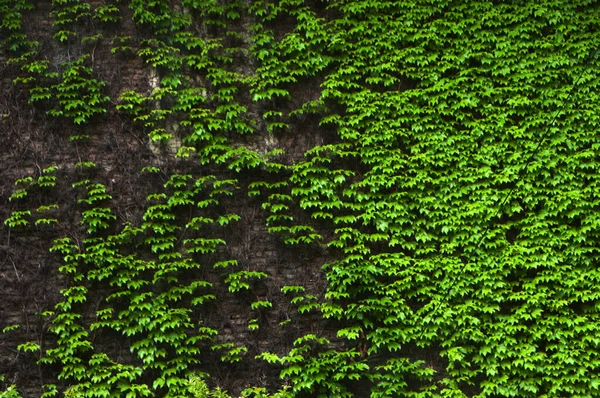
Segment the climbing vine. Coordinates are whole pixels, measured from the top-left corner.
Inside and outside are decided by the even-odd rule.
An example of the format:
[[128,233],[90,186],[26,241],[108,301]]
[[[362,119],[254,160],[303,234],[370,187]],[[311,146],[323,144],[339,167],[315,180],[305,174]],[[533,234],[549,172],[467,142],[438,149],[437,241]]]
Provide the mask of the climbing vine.
[[[58,123],[68,122],[72,158],[54,160],[16,178],[8,200],[9,211],[2,223],[11,241],[41,233],[63,283],[60,300],[36,314],[53,339],[20,342],[14,350],[38,361],[45,375],[40,396],[139,397],[231,397],[207,363],[242,372],[243,366],[268,369],[278,380],[235,387],[241,397],[462,397],[596,396],[600,388],[598,255],[599,113],[597,64],[600,5],[595,1],[495,2],[338,0],[334,1],[112,1],[54,0],[46,11],[25,0],[0,0],[2,46],[15,86],[26,93],[31,109]],[[136,172],[146,199],[136,216],[125,217],[115,188],[121,175],[108,169],[91,150],[108,118],[121,120],[121,131],[143,131],[138,143],[149,153]],[[283,283],[285,271],[260,268],[256,241],[239,242],[240,231],[256,235],[256,223],[283,253],[304,266],[297,281]],[[115,62],[137,62],[148,80],[115,88],[99,54]],[[25,21],[45,11],[53,45],[68,57],[57,58]],[[213,321],[223,304],[242,307],[242,320]],[[308,253],[318,253],[321,288],[309,274]],[[19,397],[19,388],[4,375],[0,397]],[[1,325],[5,336],[18,333],[21,325]],[[225,331],[240,327],[243,340]],[[280,346],[263,342],[277,334]],[[117,339],[127,350],[109,348]]]

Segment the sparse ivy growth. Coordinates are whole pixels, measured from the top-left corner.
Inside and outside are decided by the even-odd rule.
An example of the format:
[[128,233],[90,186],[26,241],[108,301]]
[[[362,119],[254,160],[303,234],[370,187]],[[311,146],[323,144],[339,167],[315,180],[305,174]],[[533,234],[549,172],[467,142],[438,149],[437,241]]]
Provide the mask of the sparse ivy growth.
[[37,94],[47,99],[56,98],[58,104],[57,108],[49,110],[48,114],[52,116],[61,116],[69,118],[77,125],[87,122],[94,115],[106,112],[105,103],[110,99],[106,96],[102,95],[102,87],[106,84],[91,77],[92,73],[92,69],[84,65],[88,55],[84,55],[73,62],[66,63],[61,75],[62,80],[55,85],[49,87],[47,94]]

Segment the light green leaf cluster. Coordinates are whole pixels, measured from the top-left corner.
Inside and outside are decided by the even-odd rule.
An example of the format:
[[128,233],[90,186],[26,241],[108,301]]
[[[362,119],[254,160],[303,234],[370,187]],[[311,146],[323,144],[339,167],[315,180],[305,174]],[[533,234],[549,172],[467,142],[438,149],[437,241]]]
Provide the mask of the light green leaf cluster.
[[[313,292],[297,284],[280,288],[297,311],[279,324],[283,326],[304,317],[321,317],[338,330],[298,337],[287,353],[263,352],[256,357],[272,366],[289,386],[272,396],[352,397],[367,385],[371,397],[480,397],[597,396],[600,385],[599,259],[600,109],[596,48],[599,38],[600,5],[589,1],[499,2],[338,0],[312,3],[295,0],[234,1],[184,0],[181,7],[167,0],[133,0],[127,4],[143,37],[135,51],[130,38],[114,38],[116,49],[142,58],[158,79],[150,94],[124,90],[116,109],[143,127],[155,145],[181,140],[176,156],[192,170],[163,171],[151,164],[143,169],[166,183],[148,197],[140,224],[119,226],[110,204],[112,198],[104,184],[85,179],[77,183],[83,239],[58,238],[49,250],[63,258],[60,269],[69,279],[50,321],[57,343],[53,348],[41,347],[42,363],[57,366],[60,380],[73,386],[64,394],[98,396],[226,396],[222,390],[210,390],[194,373],[208,347],[219,352],[222,361],[233,365],[252,361],[249,347],[227,340],[193,316],[197,308],[218,299],[212,281],[222,281],[226,293],[241,298],[270,275],[229,255],[227,231],[243,219],[224,205],[246,195],[263,210],[267,230],[286,244],[327,253],[325,291]],[[104,83],[94,78],[85,53],[53,73],[23,32],[22,16],[32,5],[21,0],[0,0],[0,28],[6,35],[2,42],[22,72],[16,81],[30,87],[30,102],[50,102],[52,114],[83,123],[106,111],[109,99],[102,94]],[[56,41],[71,43],[76,36],[75,23],[92,17],[108,23],[118,22],[116,3],[105,3],[94,10],[83,0],[54,0]],[[286,134],[324,135],[326,141],[288,160],[281,149],[254,150],[239,143],[258,131],[272,142]],[[11,228],[60,224],[54,203],[15,208],[4,223]],[[91,331],[115,333],[128,339],[136,364],[118,363],[92,344]],[[15,205],[27,202],[35,190],[56,189],[54,170],[46,169],[38,178],[22,178],[10,199]],[[253,335],[262,331],[263,319],[275,304],[259,296],[246,304],[250,312],[247,327]],[[111,290],[96,310],[97,321],[86,325],[83,314],[95,283]],[[241,396],[269,397],[264,387],[248,387]],[[97,35],[80,40],[82,46],[102,40]],[[58,387],[48,384],[45,396],[59,395]],[[239,67],[240,60],[250,60],[254,70]],[[203,266],[218,278],[200,277]],[[31,352],[37,343],[25,343],[19,349]]]
[[[24,85],[29,89],[29,103],[50,103],[49,115],[66,117],[79,125],[87,122],[95,115],[105,113],[109,98],[101,92],[106,83],[93,78],[91,67],[85,64],[91,53],[83,53],[74,61],[61,62],[61,72],[49,71],[50,62],[39,55],[37,42],[29,40],[23,29],[23,13],[34,8],[28,2],[20,0],[5,0],[0,6],[0,15],[2,19],[1,30],[10,32],[7,40],[1,42],[15,54],[7,62],[19,65],[22,74],[13,81]],[[77,27],[92,16],[92,9],[90,3],[80,0],[53,0],[50,15],[53,27],[57,29],[53,36],[58,42],[68,45],[79,37]],[[81,44],[93,43],[101,39],[102,33],[80,39]]]
[[[94,115],[106,113],[105,103],[109,101],[109,97],[102,94],[102,89],[106,84],[92,77],[92,69],[84,64],[89,55],[85,53],[75,61],[66,63],[62,72],[60,82],[47,88],[44,92],[48,94],[36,93],[48,99],[55,98],[58,103],[58,107],[48,111],[48,115],[66,117],[73,120],[77,125],[88,122]],[[32,103],[37,100],[32,97]]]
[[[30,193],[36,194],[40,192],[47,192],[56,186],[56,182],[57,178],[55,174],[59,166],[50,166],[41,170],[41,174],[35,178],[29,176],[15,180],[15,185],[20,188],[15,189],[9,198],[9,202],[22,202],[27,199]],[[29,225],[31,221],[35,220],[34,225],[50,225],[59,221],[53,217],[59,209],[58,204],[54,204],[42,205],[36,209],[18,210],[13,210],[3,223],[11,228],[22,227]],[[38,217],[34,218],[32,211],[36,212]]]
[[[0,391],[0,398],[21,398],[21,396],[16,389],[17,388],[13,385],[7,387],[4,391]],[[1,378],[0,381],[4,381]]]
[[[597,147],[596,85],[595,58],[587,65],[597,35],[590,30],[599,16],[586,5],[561,2],[495,5],[491,3],[335,1],[327,8],[337,16],[320,25],[323,41],[300,44],[301,21],[279,40],[262,26],[257,26],[256,56],[266,72],[260,75],[264,99],[286,98],[294,82],[292,63],[302,64],[302,57],[291,54],[291,47],[326,61],[320,101],[335,105],[336,113],[323,109],[322,125],[337,129],[339,142],[306,152],[304,160],[292,166],[284,188],[271,189],[266,207],[271,232],[282,233],[289,244],[300,244],[304,241],[287,237],[291,229],[298,228],[302,213],[319,222],[319,230],[335,232],[327,243],[341,258],[324,266],[329,283],[321,309],[325,318],[334,318],[346,325],[338,334],[370,357],[396,358],[357,375],[374,383],[372,396],[440,396],[459,395],[496,396],[593,395],[596,370],[600,364],[593,341],[586,337],[599,331],[593,314],[598,297],[593,261],[598,233],[594,209],[597,163],[591,148]],[[266,22],[282,15],[299,15],[301,7],[280,2],[258,2],[254,12]],[[429,352],[440,346],[435,363],[427,368],[414,352]],[[546,129],[548,137],[528,162]],[[314,378],[305,382],[323,386],[327,382]],[[293,371],[308,375],[308,364]],[[268,114],[269,118],[282,118],[281,112]],[[567,97],[579,75],[578,87]],[[579,346],[576,354],[567,346]]]

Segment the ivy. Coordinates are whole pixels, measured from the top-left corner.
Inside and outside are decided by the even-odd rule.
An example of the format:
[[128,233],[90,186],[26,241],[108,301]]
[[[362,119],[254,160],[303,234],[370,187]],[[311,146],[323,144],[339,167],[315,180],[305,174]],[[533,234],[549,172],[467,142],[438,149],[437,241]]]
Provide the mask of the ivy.
[[53,24],[58,30],[54,33],[53,37],[60,42],[66,42],[77,36],[76,29],[76,24],[81,23],[88,19],[92,16],[90,3],[78,0],[52,0],[53,11],[49,14],[54,18]]
[[[598,174],[597,23],[598,11],[595,2],[485,3],[342,0],[332,2],[183,0],[180,5],[166,0],[92,3],[80,0],[52,1],[53,40],[73,58],[59,64],[41,56],[38,43],[27,36],[23,25],[34,6],[25,0],[0,0],[2,44],[16,70],[14,82],[30,92],[29,102],[83,126],[105,113],[128,117],[146,133],[155,158],[141,169],[156,189],[147,194],[138,220],[123,223],[104,175],[104,166],[80,155],[78,142],[91,137],[84,130],[70,135],[79,160],[43,169],[17,180],[4,224],[16,235],[32,230],[55,233],[50,250],[65,278],[61,299],[47,315],[55,345],[24,341],[16,348],[22,352],[41,352],[41,364],[57,371],[55,384],[46,384],[43,396],[230,396],[223,390],[209,387],[199,371],[211,350],[227,365],[247,366],[255,357],[280,374],[284,387],[272,396],[264,387],[248,386],[240,397],[359,396],[358,388],[368,386],[371,397],[521,396],[595,396],[600,386],[597,309]],[[272,273],[261,269],[231,246],[245,220],[246,202],[264,211],[265,230],[289,249],[320,255],[325,286],[321,292],[301,281],[257,294],[258,287],[272,287]],[[108,30],[120,25],[130,13],[137,37],[111,35],[111,54],[142,60],[151,77],[149,91],[122,89],[116,105],[104,94],[108,85],[94,76],[92,46],[102,46]],[[319,319],[334,329],[292,337],[285,352],[259,352],[254,340],[269,327],[282,297],[294,312],[272,323],[286,334],[301,320]],[[250,341],[234,341],[203,318],[205,308],[225,298],[242,302],[248,316],[240,321]],[[64,204],[49,194],[63,188],[60,177],[73,171],[87,175],[73,184],[75,228],[67,234]],[[110,357],[94,339],[116,335],[130,348],[131,361]],[[6,386],[1,396],[18,396],[15,386]]]
[[0,14],[1,18],[0,27],[2,31],[7,32],[7,36],[2,41],[2,46],[13,52],[17,52],[22,50],[26,51],[37,45],[35,42],[28,41],[26,36],[23,32],[23,13],[33,9],[33,4],[25,0],[18,1],[3,1],[0,5]]
[[83,55],[76,61],[67,63],[62,73],[62,81],[49,89],[53,91],[58,104],[58,108],[52,109],[47,113],[53,116],[62,116],[72,119],[75,124],[79,124],[86,123],[89,119],[95,115],[105,113],[106,109],[103,105],[110,99],[106,96],[102,95],[101,90],[105,83],[92,78],[92,69],[84,65],[88,55]]
[[104,23],[119,23],[122,19],[120,14],[120,10],[116,3],[118,3],[118,0],[114,3],[107,2],[95,8],[93,12],[93,18],[98,20]]
[[[259,280],[268,277],[268,274],[258,271],[252,271],[243,270],[231,273],[225,278],[225,282],[228,286],[229,291],[233,293],[238,292],[242,290],[249,290],[251,286],[250,283],[251,280]],[[255,307],[257,305],[253,303]]]
[[21,396],[16,389],[16,385],[9,385],[4,391],[0,391],[0,397],[5,398],[21,398]]

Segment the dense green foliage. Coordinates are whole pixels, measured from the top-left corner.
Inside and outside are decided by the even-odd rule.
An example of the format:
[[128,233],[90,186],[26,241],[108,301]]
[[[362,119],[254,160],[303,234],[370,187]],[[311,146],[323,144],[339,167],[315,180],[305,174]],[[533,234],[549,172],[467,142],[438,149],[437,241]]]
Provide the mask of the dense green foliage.
[[[286,355],[264,352],[255,359],[282,367],[281,378],[290,385],[274,396],[352,397],[358,385],[368,387],[371,397],[591,397],[600,395],[600,157],[600,100],[595,47],[600,41],[600,4],[593,1],[393,1],[334,1],[324,4],[290,0],[254,2],[183,0],[180,9],[167,0],[108,2],[94,10],[86,1],[52,1],[57,42],[94,40],[78,35],[75,25],[82,17],[118,24],[124,6],[148,35],[136,50],[120,37],[113,38],[115,52],[134,51],[159,72],[160,83],[149,95],[126,90],[115,110],[134,119],[154,143],[169,147],[181,139],[173,155],[224,171],[220,175],[171,174],[161,191],[151,194],[139,225],[117,225],[106,186],[82,176],[73,186],[86,238],[78,243],[66,236],[48,246],[64,260],[60,271],[70,278],[54,311],[46,313],[58,345],[43,352],[41,362],[60,368],[59,378],[74,396],[98,397],[179,396],[212,396],[194,372],[206,348],[220,351],[223,361],[237,362],[247,349],[212,339],[220,333],[192,317],[193,308],[216,299],[209,281],[192,277],[201,266],[220,271],[232,295],[250,288],[255,281],[270,278],[266,272],[246,269],[219,249],[226,245],[226,229],[241,217],[220,207],[223,198],[244,194],[261,198],[269,231],[291,245],[323,245],[335,252],[336,260],[323,265],[329,285],[321,298],[305,294],[303,286],[286,286],[282,291],[298,308],[298,316],[315,311],[341,325],[335,337],[307,334],[297,339]],[[91,52],[61,65],[61,73],[52,73],[22,30],[22,16],[32,7],[25,0],[1,0],[0,19],[5,45],[22,71],[17,81],[29,89],[31,102],[46,102],[52,117],[67,117],[77,124],[98,121],[110,104],[87,59]],[[335,139],[310,149],[294,164],[278,163],[283,151],[260,152],[236,143],[239,137],[261,133],[249,110],[250,103],[260,105],[268,136],[276,137],[304,118],[317,117],[322,127],[335,133]],[[20,179],[11,200],[15,209],[4,224],[16,232],[35,224],[56,224],[54,202],[37,209],[19,206],[31,190],[53,190],[57,167],[48,167],[40,176]],[[88,335],[97,328],[129,338],[136,364],[120,363],[95,348]],[[92,287],[112,292],[100,305],[95,322],[84,324],[81,313]],[[322,90],[311,98],[293,98],[299,87],[315,79]],[[236,66],[234,58],[242,52],[257,64],[251,73]],[[241,186],[238,176],[249,170],[270,178]],[[288,32],[275,34],[273,27],[281,20],[294,21]],[[247,306],[256,313],[273,304],[258,299]],[[243,396],[267,396],[265,389],[249,386]],[[252,21],[249,33],[234,29],[244,17]],[[59,395],[57,385],[49,384],[44,397]],[[81,175],[95,164],[85,161],[76,168]],[[148,164],[143,173],[160,173],[159,168]],[[247,327],[253,331],[260,326],[254,317]],[[20,347],[22,351],[42,349],[32,344]],[[87,139],[73,133],[74,142]],[[193,27],[202,24],[202,36]],[[16,396],[11,388],[3,396]]]

